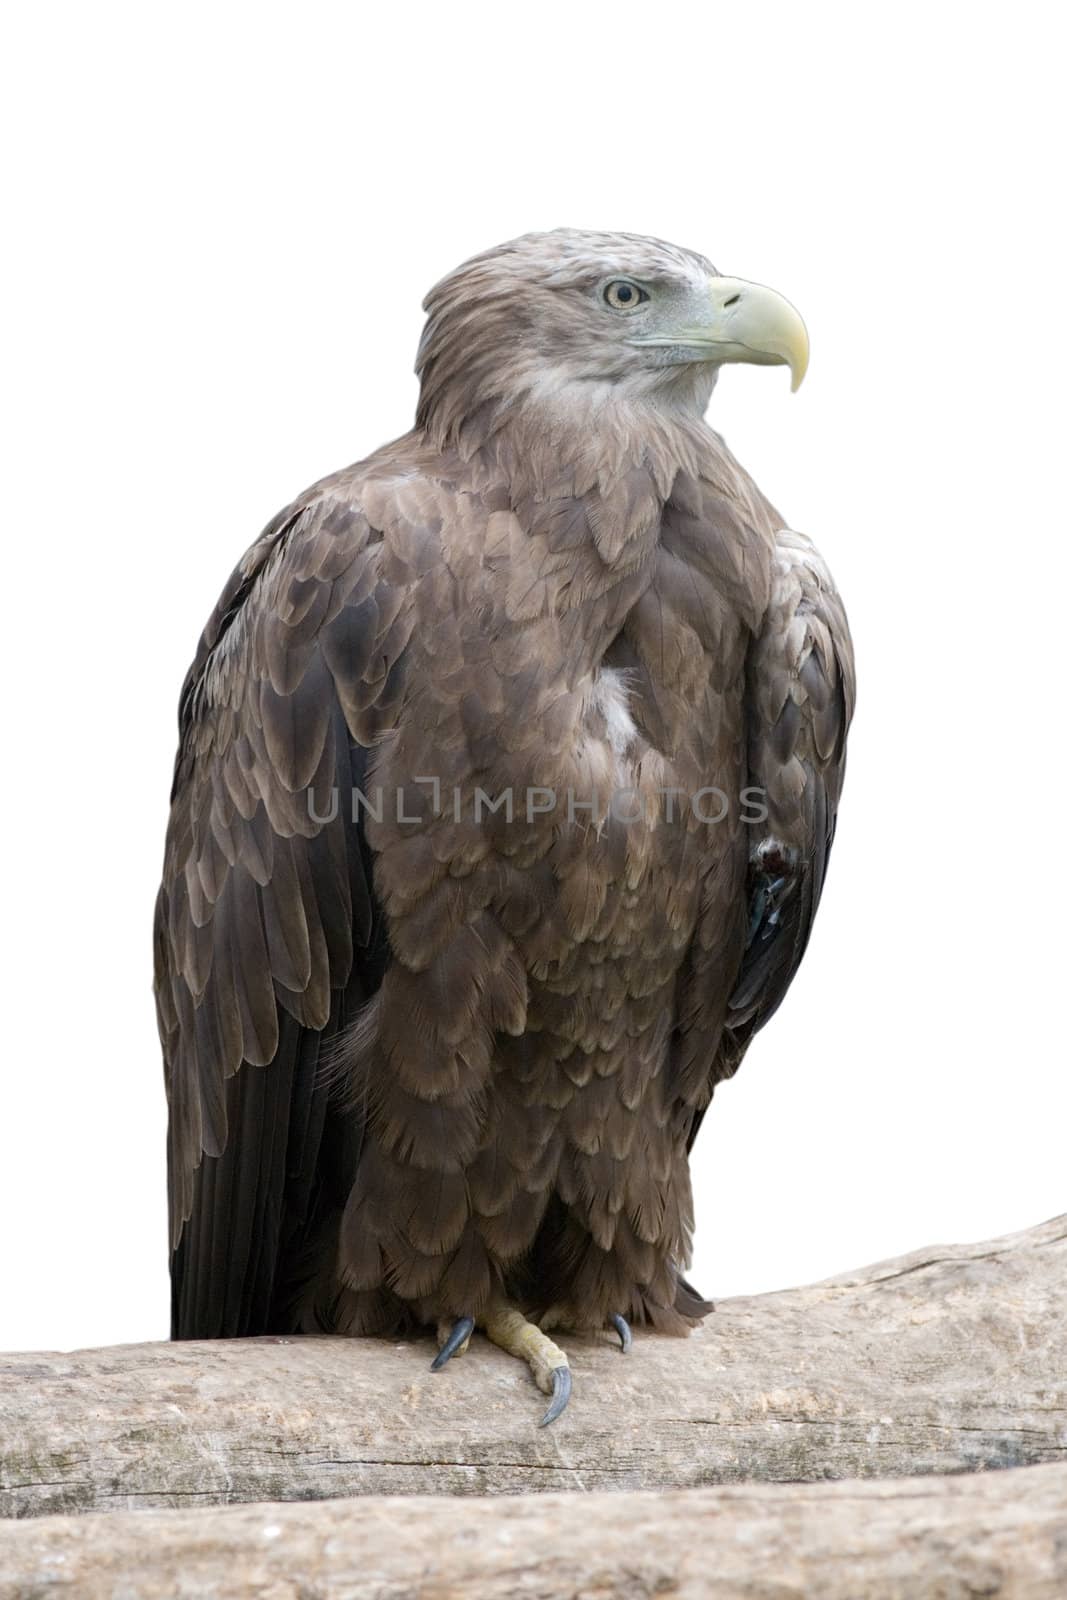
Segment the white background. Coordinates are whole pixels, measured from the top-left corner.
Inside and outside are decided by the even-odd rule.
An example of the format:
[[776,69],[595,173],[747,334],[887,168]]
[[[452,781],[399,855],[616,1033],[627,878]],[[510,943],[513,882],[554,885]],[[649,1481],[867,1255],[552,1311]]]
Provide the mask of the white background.
[[861,692],[838,844],[810,955],[786,1005],[715,1102],[696,1151],[697,1285],[714,1296],[781,1287],[931,1242],[975,1239],[1032,1224],[1062,1209],[1067,1095],[1063,1039],[1063,374],[1067,323],[1055,43],[1038,5],[692,6],[602,0],[598,5],[26,5],[4,49],[4,148],[8,163],[3,429],[3,1067],[0,1145],[0,1347],[63,1347],[166,1336],[164,1101],[150,984],[150,935],[182,675],[223,579],[264,522],[303,485],[409,426],[422,293],[465,255],[524,231],[563,224],[654,233],[707,252],[722,270],[774,284],[800,306],[812,331],[812,369],[796,398],[781,371],[730,369],[717,389],[710,417],[778,505],[821,544],[848,602],[858,649]]

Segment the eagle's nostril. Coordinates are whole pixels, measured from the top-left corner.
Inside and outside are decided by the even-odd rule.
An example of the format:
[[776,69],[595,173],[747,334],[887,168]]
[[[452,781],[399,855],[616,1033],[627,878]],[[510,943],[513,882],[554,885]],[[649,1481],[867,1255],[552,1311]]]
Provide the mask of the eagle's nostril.
[[723,303],[724,308],[729,307],[737,303],[741,297],[740,293],[736,293],[725,301]]

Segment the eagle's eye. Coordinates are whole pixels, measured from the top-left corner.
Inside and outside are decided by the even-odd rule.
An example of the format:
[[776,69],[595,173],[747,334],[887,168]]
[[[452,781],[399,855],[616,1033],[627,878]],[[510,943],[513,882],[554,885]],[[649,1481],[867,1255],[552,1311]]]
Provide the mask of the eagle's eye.
[[603,291],[603,298],[608,306],[617,311],[631,311],[650,298],[647,292],[633,282],[626,280],[615,280],[608,284]]

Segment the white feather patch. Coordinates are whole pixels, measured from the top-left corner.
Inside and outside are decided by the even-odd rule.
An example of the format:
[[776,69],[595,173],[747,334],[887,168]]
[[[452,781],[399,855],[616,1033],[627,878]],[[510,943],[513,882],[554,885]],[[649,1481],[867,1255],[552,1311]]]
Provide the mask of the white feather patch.
[[617,760],[624,758],[636,738],[637,730],[629,709],[629,696],[624,672],[618,669],[606,668],[601,670],[594,683],[590,704],[604,718],[608,741]]

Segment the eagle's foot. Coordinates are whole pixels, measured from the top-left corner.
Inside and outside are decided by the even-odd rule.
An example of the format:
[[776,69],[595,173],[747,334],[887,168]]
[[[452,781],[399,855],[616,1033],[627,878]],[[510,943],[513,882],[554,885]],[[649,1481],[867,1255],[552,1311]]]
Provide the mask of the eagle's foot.
[[469,1346],[470,1338],[475,1326],[474,1319],[465,1316],[458,1319],[450,1329],[442,1322],[438,1327],[439,1352],[430,1366],[432,1371],[439,1371],[455,1355],[462,1355]]
[[[539,1388],[551,1397],[551,1402],[541,1422],[542,1426],[552,1423],[565,1409],[571,1394],[571,1374],[566,1354],[538,1327],[530,1322],[513,1306],[502,1304],[490,1310],[480,1323],[491,1342],[527,1363]],[[461,1355],[467,1348],[476,1323],[472,1317],[462,1316],[450,1328],[445,1322],[438,1325],[439,1352],[431,1364],[431,1371],[440,1371],[454,1355]]]
[[542,1426],[550,1424],[563,1412],[571,1396],[571,1374],[566,1354],[536,1325],[530,1322],[515,1308],[505,1304],[493,1308],[487,1314],[483,1324],[487,1336],[494,1344],[527,1363],[536,1383],[543,1393],[551,1395],[551,1402],[541,1421]]
[[[542,1331],[563,1327],[574,1327],[576,1322],[572,1309],[561,1301],[548,1307],[539,1317],[539,1325]],[[633,1345],[633,1333],[627,1319],[618,1313],[610,1313],[608,1320],[618,1336],[622,1354],[629,1354]]]
[[621,1352],[625,1355],[630,1353],[633,1343],[632,1331],[628,1322],[621,1314],[613,1313],[609,1318],[619,1337],[621,1348]]

